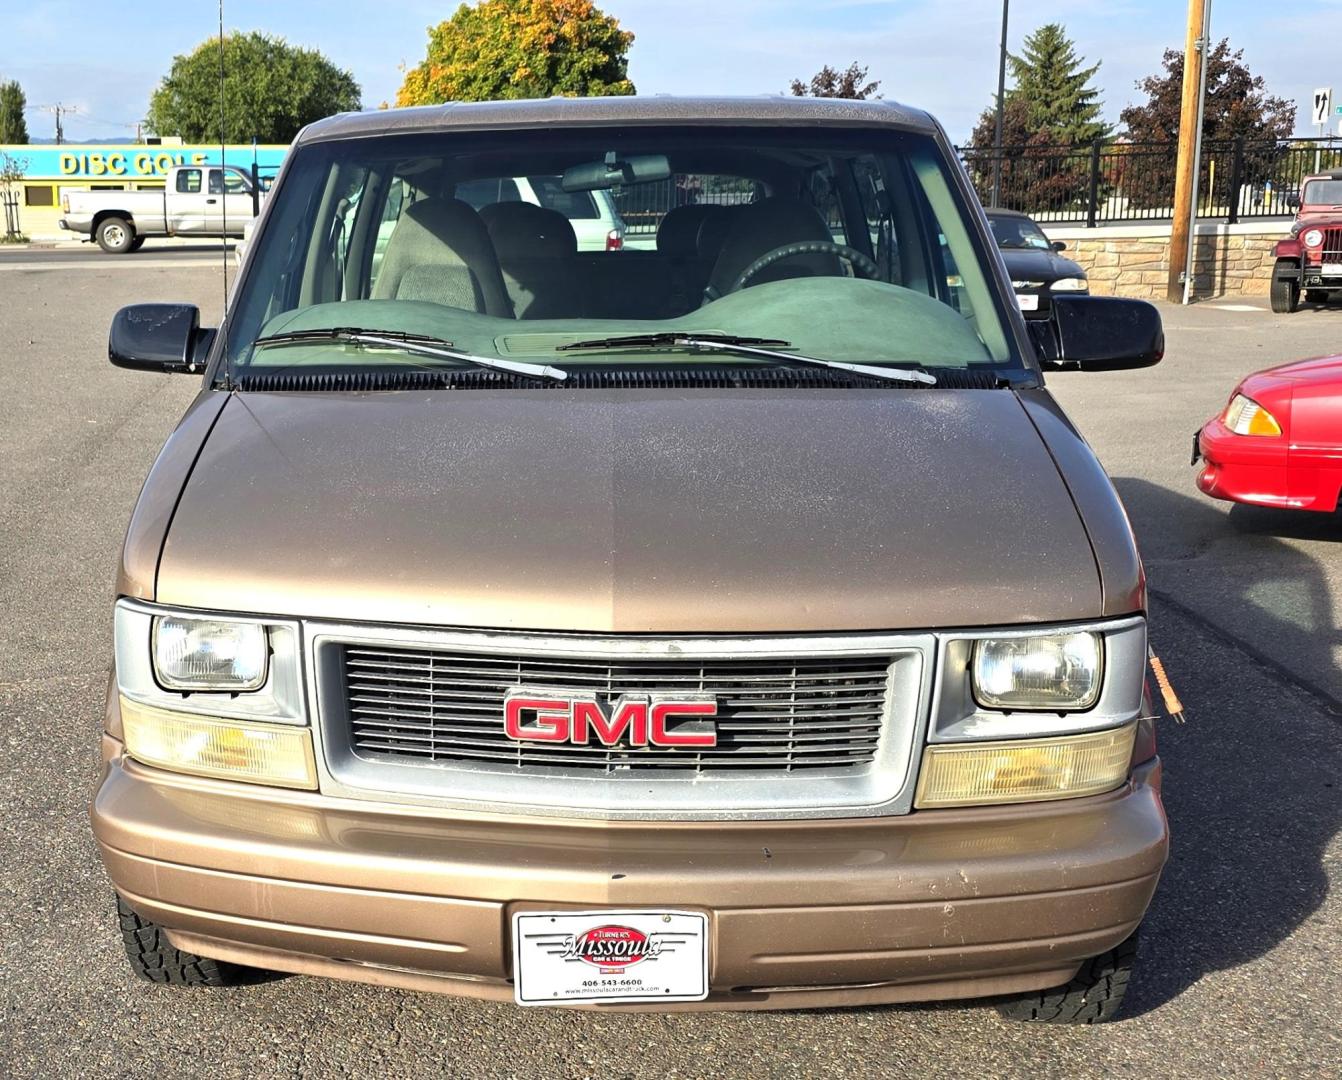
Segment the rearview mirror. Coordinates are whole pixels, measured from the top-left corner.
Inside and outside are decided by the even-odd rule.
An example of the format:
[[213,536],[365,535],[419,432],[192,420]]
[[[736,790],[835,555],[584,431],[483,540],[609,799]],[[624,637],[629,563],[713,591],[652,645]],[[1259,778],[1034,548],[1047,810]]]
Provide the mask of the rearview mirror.
[[1164,357],[1164,336],[1161,316],[1153,305],[1145,301],[1126,298],[1055,294],[1051,296],[1051,314],[1048,320],[1030,320],[1027,325],[1037,349],[1041,365],[1046,370],[1076,370],[1109,371],[1153,366]]
[[195,305],[158,303],[133,305],[121,308],[114,317],[109,334],[108,354],[112,364],[126,368],[171,373],[197,373],[201,368],[216,330],[199,328],[200,311]]
[[561,179],[561,186],[565,192],[588,191],[613,188],[628,184],[664,180],[672,175],[668,158],[664,155],[635,155],[620,159],[613,150],[606,154],[604,161],[579,164],[566,169]]

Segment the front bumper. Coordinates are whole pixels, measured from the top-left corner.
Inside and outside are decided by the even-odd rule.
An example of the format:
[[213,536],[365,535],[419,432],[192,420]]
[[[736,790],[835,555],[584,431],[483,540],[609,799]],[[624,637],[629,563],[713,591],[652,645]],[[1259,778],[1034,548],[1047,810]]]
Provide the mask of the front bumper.
[[1218,417],[1205,423],[1195,439],[1193,464],[1200,466],[1195,480],[1199,490],[1213,498],[1267,507],[1332,512],[1338,507],[1339,476],[1336,469],[1316,467],[1307,456],[1291,451],[1287,437],[1261,437],[1240,435],[1228,429]]
[[140,914],[164,926],[175,946],[197,953],[261,967],[511,1001],[509,928],[514,910],[648,907],[702,910],[710,919],[710,998],[660,1009],[793,1008],[984,996],[1038,989],[1067,982],[1081,962],[1124,940],[1143,918],[1169,846],[1156,758],[1137,769],[1127,785],[1107,795],[1046,804],[921,812],[894,818],[729,823],[603,822],[439,813],[176,776],[127,760],[115,738],[105,737],[106,768],[91,811],[94,830],[113,885]]
[[1066,295],[1074,296],[1089,295],[1089,289],[1081,290],[1070,290],[1055,294],[1049,285],[1029,286],[1013,287],[1023,314],[1026,319],[1048,318],[1052,311],[1052,299],[1054,295]]

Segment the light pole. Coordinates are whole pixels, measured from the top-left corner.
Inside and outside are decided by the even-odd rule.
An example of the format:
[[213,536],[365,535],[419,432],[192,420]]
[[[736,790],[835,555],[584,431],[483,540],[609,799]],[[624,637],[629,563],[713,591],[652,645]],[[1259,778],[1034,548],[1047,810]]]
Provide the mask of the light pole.
[[1001,177],[1001,166],[1004,112],[1005,77],[1006,73],[1009,0],[1003,0],[1002,15],[1002,26],[999,53],[999,74],[997,90],[995,128],[993,148],[994,156],[991,202],[993,207],[999,206]]

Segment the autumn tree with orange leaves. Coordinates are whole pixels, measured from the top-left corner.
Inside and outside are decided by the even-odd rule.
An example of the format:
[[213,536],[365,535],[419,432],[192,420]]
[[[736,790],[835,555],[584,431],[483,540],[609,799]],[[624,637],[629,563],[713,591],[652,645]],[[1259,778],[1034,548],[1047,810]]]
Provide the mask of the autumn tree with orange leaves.
[[462,4],[451,18],[429,28],[429,44],[425,60],[407,71],[396,100],[397,107],[446,102],[572,96],[631,95],[636,91],[627,77],[627,51],[635,36],[587,0],[484,0],[474,5]]

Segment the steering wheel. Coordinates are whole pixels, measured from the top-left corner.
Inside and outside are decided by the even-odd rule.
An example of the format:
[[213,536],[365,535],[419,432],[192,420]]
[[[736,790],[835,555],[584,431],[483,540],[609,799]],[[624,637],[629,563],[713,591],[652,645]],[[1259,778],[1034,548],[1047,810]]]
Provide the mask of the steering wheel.
[[873,259],[854,248],[829,241],[801,241],[780,246],[761,256],[744,269],[726,292],[733,293],[744,288],[765,269],[778,262],[798,256],[816,254],[831,254],[848,261],[857,277],[872,280],[878,279],[880,275],[879,267]]

